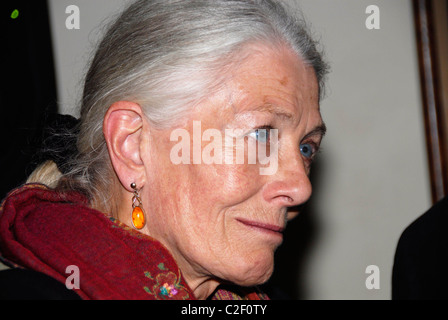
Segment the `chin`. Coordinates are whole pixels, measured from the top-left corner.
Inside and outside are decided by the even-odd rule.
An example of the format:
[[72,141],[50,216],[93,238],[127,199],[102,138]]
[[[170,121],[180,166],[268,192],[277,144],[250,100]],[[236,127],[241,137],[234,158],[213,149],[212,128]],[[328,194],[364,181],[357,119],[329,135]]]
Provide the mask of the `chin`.
[[251,256],[240,259],[239,263],[232,265],[230,269],[231,273],[227,275],[226,280],[231,282],[237,285],[247,287],[251,286],[260,285],[268,281],[272,274],[274,269],[274,264],[273,253],[268,254]]

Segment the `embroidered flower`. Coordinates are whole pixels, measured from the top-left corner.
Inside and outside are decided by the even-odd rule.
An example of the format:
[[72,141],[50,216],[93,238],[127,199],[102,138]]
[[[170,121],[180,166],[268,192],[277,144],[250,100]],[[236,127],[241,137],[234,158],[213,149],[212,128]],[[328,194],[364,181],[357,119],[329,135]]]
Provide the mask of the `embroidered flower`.
[[162,287],[161,286],[160,291],[162,295],[167,296],[171,298],[176,295],[177,295],[178,291],[173,285],[169,285],[168,283],[164,283]]
[[170,271],[163,273],[159,273],[154,279],[149,272],[145,272],[145,276],[153,280],[157,283],[151,289],[145,286],[144,289],[147,293],[152,295],[158,300],[174,299],[179,300],[185,300],[190,298],[189,294],[187,290],[184,286],[180,284],[180,280],[176,274]]

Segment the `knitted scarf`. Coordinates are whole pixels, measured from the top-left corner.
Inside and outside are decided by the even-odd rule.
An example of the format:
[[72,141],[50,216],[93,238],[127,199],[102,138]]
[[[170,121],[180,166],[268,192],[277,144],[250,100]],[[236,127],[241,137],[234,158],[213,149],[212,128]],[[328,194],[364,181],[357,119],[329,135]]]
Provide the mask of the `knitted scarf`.
[[[117,220],[109,218],[103,213],[88,207],[86,198],[75,192],[57,192],[39,184],[29,184],[12,191],[0,206],[0,259],[10,266],[34,270],[45,274],[65,284],[75,266],[79,272],[79,289],[74,289],[82,299],[112,299],[191,300],[196,298],[182,275],[181,271],[170,253],[160,242],[129,227]],[[251,299],[256,300],[268,298],[254,289],[241,288],[240,292],[218,289],[212,298],[222,300]]]

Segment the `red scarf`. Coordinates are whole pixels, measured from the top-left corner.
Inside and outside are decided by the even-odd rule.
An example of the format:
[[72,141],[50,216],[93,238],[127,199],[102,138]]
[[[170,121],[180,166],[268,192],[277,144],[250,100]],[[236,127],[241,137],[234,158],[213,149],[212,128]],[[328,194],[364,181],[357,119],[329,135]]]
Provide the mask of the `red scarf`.
[[[65,284],[67,279],[72,273],[66,268],[73,265],[78,267],[80,288],[75,291],[82,299],[155,299],[160,300],[173,299],[188,300],[195,299],[194,294],[185,281],[180,270],[170,253],[160,242],[133,229],[116,220],[110,219],[104,214],[88,207],[86,199],[78,193],[61,193],[53,191],[42,185],[33,184],[24,186],[11,192],[0,207],[0,257],[8,264],[44,273]],[[242,299],[240,295],[220,288],[212,299]],[[258,293],[254,290],[245,291],[243,299],[268,299],[265,295]]]

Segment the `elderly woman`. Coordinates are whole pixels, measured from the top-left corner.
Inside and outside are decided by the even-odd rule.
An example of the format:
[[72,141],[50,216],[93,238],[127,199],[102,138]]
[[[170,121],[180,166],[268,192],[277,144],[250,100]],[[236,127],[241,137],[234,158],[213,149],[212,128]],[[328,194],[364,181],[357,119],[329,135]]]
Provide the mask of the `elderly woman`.
[[[131,4],[110,27],[99,46],[86,76],[79,124],[71,133],[76,135],[76,154],[63,161],[44,163],[30,176],[29,183],[11,192],[2,204],[0,222],[0,250],[3,261],[13,267],[35,271],[63,283],[84,299],[267,299],[255,286],[267,281],[273,271],[275,249],[281,244],[287,221],[297,216],[297,207],[307,201],[311,194],[310,167],[325,132],[319,106],[326,66],[300,19],[290,15],[280,3],[270,0],[194,0],[188,1],[142,0]],[[70,146],[71,137],[66,133],[63,137]]]

